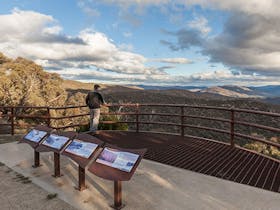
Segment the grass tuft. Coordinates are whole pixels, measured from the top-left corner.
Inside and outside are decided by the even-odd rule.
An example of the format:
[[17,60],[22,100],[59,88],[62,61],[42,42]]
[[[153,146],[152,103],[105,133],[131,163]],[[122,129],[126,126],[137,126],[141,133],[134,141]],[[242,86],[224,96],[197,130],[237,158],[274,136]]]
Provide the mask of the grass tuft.
[[31,180],[27,179],[25,180],[23,180],[22,183],[24,184],[28,184],[32,182]]
[[49,200],[53,199],[57,197],[57,193],[52,193],[47,195],[47,199]]

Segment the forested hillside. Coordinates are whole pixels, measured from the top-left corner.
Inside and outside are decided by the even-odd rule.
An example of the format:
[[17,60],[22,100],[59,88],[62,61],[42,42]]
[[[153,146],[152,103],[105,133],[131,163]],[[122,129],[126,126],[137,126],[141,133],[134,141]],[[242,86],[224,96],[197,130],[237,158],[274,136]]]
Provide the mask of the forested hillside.
[[6,57],[1,53],[0,54],[0,105],[9,105],[32,106],[58,105],[64,105],[67,98],[67,93],[61,86],[63,80],[56,74],[51,74],[43,71],[42,67],[38,66],[33,62],[20,57],[16,59],[10,59]]

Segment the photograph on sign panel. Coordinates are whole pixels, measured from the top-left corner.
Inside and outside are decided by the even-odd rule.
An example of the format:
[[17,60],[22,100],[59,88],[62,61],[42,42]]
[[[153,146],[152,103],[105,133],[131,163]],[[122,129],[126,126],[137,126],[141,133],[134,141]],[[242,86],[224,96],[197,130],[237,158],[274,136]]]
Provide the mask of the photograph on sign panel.
[[95,150],[98,146],[98,145],[93,143],[87,142],[82,141],[77,139],[74,139],[67,147],[65,150],[66,152],[85,158],[89,158],[91,155]]
[[51,134],[42,144],[50,147],[56,149],[60,150],[65,144],[69,139],[68,137],[56,135],[55,134]]
[[139,155],[134,153],[119,151],[121,150],[116,150],[111,148],[105,147],[103,151],[101,153],[96,161],[96,162],[121,170],[126,172],[130,172],[139,157]]
[[47,132],[34,129],[32,129],[24,138],[24,139],[34,142],[38,143],[40,141],[46,136]]

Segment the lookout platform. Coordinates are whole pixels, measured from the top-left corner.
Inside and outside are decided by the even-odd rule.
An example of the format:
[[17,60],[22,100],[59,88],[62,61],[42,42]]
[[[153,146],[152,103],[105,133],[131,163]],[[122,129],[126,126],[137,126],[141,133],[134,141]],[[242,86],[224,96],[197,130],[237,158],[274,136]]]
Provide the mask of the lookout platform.
[[219,142],[172,135],[143,132],[111,131],[102,131],[96,136],[105,142],[125,148],[149,148],[144,158],[150,160],[188,170],[244,184],[260,188],[271,191],[280,193],[280,161],[275,160],[257,153],[237,147],[232,147],[226,144]]

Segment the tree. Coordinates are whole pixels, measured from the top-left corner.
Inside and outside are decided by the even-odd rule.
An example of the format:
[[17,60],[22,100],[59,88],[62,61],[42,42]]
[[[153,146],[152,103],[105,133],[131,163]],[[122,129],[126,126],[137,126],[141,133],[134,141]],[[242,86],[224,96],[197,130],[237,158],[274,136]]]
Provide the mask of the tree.
[[42,67],[29,60],[20,57],[14,60],[6,58],[1,52],[0,55],[0,81],[1,79],[0,88],[0,105],[27,106],[42,106],[51,105],[55,106],[64,105],[67,98],[67,94],[61,85],[63,81],[58,74],[53,74],[45,72]]

